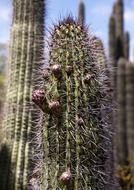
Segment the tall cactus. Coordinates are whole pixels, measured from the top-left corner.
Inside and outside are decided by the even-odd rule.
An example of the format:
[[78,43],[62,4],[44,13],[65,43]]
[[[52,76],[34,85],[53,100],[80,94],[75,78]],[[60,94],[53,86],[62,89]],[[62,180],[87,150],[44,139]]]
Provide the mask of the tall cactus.
[[124,4],[123,0],[117,0],[115,8],[116,17],[115,15],[116,21],[116,31],[117,37],[119,37],[123,36],[124,30]]
[[118,165],[123,166],[128,164],[128,156],[127,139],[127,135],[126,118],[126,83],[125,75],[126,69],[126,60],[122,58],[121,58],[118,63],[117,83],[117,95],[118,109],[117,126],[117,136],[116,140],[117,140],[116,144],[117,150],[117,161]]
[[83,0],[80,0],[79,5],[78,16],[78,20],[81,25],[84,25],[85,23],[85,6]]
[[[11,35],[12,39],[10,44],[11,48],[9,72],[10,73],[9,82],[9,89],[7,93],[7,111],[6,109],[7,116],[5,119],[4,126],[9,130],[8,140],[11,144],[10,148],[10,152],[12,152],[11,158],[10,169],[11,175],[6,177],[7,180],[6,185],[2,190],[11,190],[26,189],[28,185],[29,176],[32,169],[30,164],[31,154],[34,154],[34,147],[32,146],[30,145],[31,137],[31,129],[32,122],[34,127],[37,117],[32,117],[36,114],[33,110],[31,99],[31,93],[34,87],[33,80],[35,77],[35,70],[41,66],[41,60],[43,60],[43,52],[44,40],[43,42],[44,34],[44,0],[38,0],[38,4],[36,0],[13,0],[13,18]],[[11,145],[13,140],[13,146]],[[32,150],[31,152],[31,147],[33,147]]]
[[116,24],[114,15],[113,14],[110,16],[109,25],[109,55],[114,67],[117,65],[115,65],[116,55]]
[[[45,85],[44,90],[37,90],[33,92],[33,101],[43,110],[45,117],[43,132],[44,136],[44,171],[42,179],[42,187],[46,190],[50,188],[51,190],[60,189],[76,190],[81,189],[105,189],[107,184],[109,184],[108,177],[109,168],[107,163],[108,156],[108,152],[107,148],[110,147],[109,140],[109,132],[108,124],[104,125],[107,117],[102,119],[102,115],[104,117],[105,104],[106,102],[101,99],[106,98],[106,94],[104,93],[101,81],[100,69],[97,65],[93,55],[93,45],[90,38],[87,33],[87,30],[77,23],[72,18],[68,18],[58,24],[54,29],[51,37],[49,67],[44,71]],[[102,107],[102,102],[104,103]]]
[[115,58],[116,66],[117,68],[117,61],[122,57],[129,59],[129,34],[128,32],[124,32],[124,4],[123,0],[117,0],[114,4],[112,13],[110,17],[109,24],[109,54],[113,61]]
[[[134,102],[133,98],[134,92],[134,65],[131,63],[129,63],[126,67],[126,110],[127,122],[126,120],[127,124],[127,135],[128,139],[127,137],[128,143],[128,152],[130,165],[131,171],[132,176],[134,176],[134,115],[133,117],[134,109]],[[133,184],[134,185],[134,182],[133,180]],[[133,185],[133,188],[134,188],[134,186]]]
[[124,59],[120,59],[118,65],[119,65],[117,79],[117,95],[118,107],[117,128],[117,139],[116,143],[117,151],[116,156],[117,154],[117,168],[119,180],[122,189],[125,190],[129,190],[133,189],[134,185],[133,164],[133,147],[134,143],[133,138],[134,133],[133,132],[133,104],[133,90],[134,80],[133,76],[134,72],[134,68],[133,64],[128,62]]

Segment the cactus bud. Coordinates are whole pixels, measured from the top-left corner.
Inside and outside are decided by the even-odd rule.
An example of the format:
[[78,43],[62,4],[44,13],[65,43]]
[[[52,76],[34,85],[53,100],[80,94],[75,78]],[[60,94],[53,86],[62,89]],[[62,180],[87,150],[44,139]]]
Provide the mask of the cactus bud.
[[35,90],[32,94],[32,100],[35,104],[39,106],[40,109],[44,112],[49,113],[50,110],[48,104],[47,100],[45,96],[45,92],[42,90]]
[[35,90],[32,94],[32,101],[39,106],[40,105],[43,103],[45,96],[45,94],[43,90]]
[[52,101],[54,102],[49,103],[49,107],[51,111],[54,115],[58,115],[59,114],[60,108],[61,107],[59,102],[57,101]]
[[61,66],[57,64],[55,65],[53,65],[52,68],[52,73],[54,74],[55,78],[59,79],[59,77],[60,79],[62,75]]
[[60,177],[60,181],[62,181],[64,185],[68,186],[69,185],[72,178],[72,175],[69,168],[65,173],[64,171]]

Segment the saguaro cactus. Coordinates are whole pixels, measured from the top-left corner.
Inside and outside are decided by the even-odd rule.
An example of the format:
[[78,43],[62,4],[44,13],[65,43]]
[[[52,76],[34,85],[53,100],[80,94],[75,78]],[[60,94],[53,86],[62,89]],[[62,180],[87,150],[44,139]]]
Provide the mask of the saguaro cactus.
[[[38,117],[33,117],[35,114],[34,109],[31,104],[31,92],[34,88],[33,80],[37,75],[34,70],[41,66],[41,60],[43,60],[44,34],[44,0],[38,0],[38,4],[36,0],[13,0],[13,18],[11,36],[11,48],[9,72],[9,88],[7,94],[7,105],[5,122],[3,127],[7,127],[9,134],[7,140],[10,145],[10,152],[11,156],[10,163],[10,172],[7,173],[5,187],[2,188],[5,190],[11,189],[9,190],[27,189],[29,177],[28,177],[32,172],[31,170],[33,169],[30,164],[31,154],[34,154],[34,146],[30,146],[31,136],[36,134],[31,134],[31,130],[34,128],[36,119]],[[31,125],[34,127],[31,129]],[[8,167],[8,171],[9,171],[9,164]]]
[[[131,173],[133,177],[134,175],[134,119],[133,115],[134,111],[134,102],[133,98],[134,92],[134,65],[131,63],[129,63],[126,67],[126,110],[127,122],[126,120],[127,124],[127,132],[128,150],[129,160],[131,169]],[[134,182],[133,180],[133,184],[134,185]],[[133,188],[134,188],[134,186],[133,185]]]
[[114,4],[112,13],[110,17],[109,24],[109,54],[111,59],[112,57],[113,62],[116,63],[116,68],[117,66],[117,61],[122,57],[129,59],[129,34],[128,32],[124,32],[124,4],[123,0],[117,0]]
[[61,22],[56,26],[55,26],[51,37],[49,67],[44,71],[45,85],[44,90],[37,90],[33,92],[33,101],[42,109],[45,114],[45,118],[43,131],[44,135],[44,171],[42,179],[42,187],[46,190],[50,188],[51,190],[60,189],[76,190],[81,189],[105,189],[106,185],[105,183],[109,183],[107,174],[105,166],[109,170],[107,163],[108,155],[107,147],[110,148],[109,139],[109,135],[110,130],[107,125],[105,125],[102,118],[105,106],[102,106],[103,98],[106,98],[102,83],[100,75],[100,70],[95,61],[93,55],[93,50],[91,40],[87,33],[87,30],[77,23],[72,18],[68,18]]
[[119,69],[118,67],[117,80],[117,95],[118,109],[117,126],[117,136],[116,140],[117,140],[116,144],[117,150],[117,161],[118,165],[123,166],[128,164],[128,154],[127,139],[127,135],[126,118],[126,83],[125,75],[126,71],[126,60],[122,58],[121,58],[118,63]]

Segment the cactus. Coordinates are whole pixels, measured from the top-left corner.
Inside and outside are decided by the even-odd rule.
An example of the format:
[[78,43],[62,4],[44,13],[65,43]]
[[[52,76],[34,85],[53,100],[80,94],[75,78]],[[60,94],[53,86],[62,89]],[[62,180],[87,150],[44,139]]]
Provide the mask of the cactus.
[[[5,122],[3,127],[9,128],[8,133],[7,140],[10,145],[10,172],[11,173],[7,172],[6,185],[9,184],[2,190],[8,190],[6,189],[14,190],[23,189],[27,188],[29,181],[29,176],[32,172],[33,168],[31,166],[31,156],[33,156],[35,150],[34,146],[30,144],[31,138],[36,135],[32,133],[34,127],[37,116],[35,118],[35,111],[32,105],[31,98],[31,93],[34,88],[34,84],[33,79],[37,76],[37,72],[35,75],[35,70],[41,66],[41,60],[43,60],[44,34],[44,0],[38,0],[38,4],[36,0],[13,0],[13,17],[10,46],[11,46],[9,73],[10,73],[9,80],[9,89],[7,92],[7,105]],[[9,171],[9,165],[7,164],[8,169]],[[37,81],[39,82],[39,76]]]
[[129,49],[130,44],[129,40],[130,42],[129,32],[125,32],[124,35],[124,58],[128,60],[129,60]]
[[117,151],[116,156],[117,154],[117,172],[120,184],[122,189],[126,189],[130,190],[133,189],[134,185],[134,181],[133,164],[134,164],[133,159],[134,161],[133,152],[133,144],[134,146],[133,135],[134,135],[133,131],[133,90],[134,80],[133,76],[134,72],[134,68],[133,64],[128,62],[124,59],[120,59],[118,65],[119,65],[117,79],[117,95],[118,107],[117,128],[117,140],[116,145]]
[[82,25],[86,24],[85,23],[85,6],[83,0],[80,0],[79,5],[78,18],[78,22]]
[[[130,165],[131,173],[133,177],[134,175],[134,126],[133,128],[134,123],[134,119],[133,115],[134,111],[134,102],[133,98],[134,92],[134,65],[132,63],[128,63],[126,67],[126,112],[127,122],[126,120],[127,126],[127,133],[128,149],[128,153]],[[134,186],[134,181],[133,184]]]
[[116,140],[117,140],[116,144],[117,150],[117,164],[121,166],[128,164],[128,156],[127,139],[127,135],[126,118],[126,83],[125,75],[126,69],[126,60],[122,58],[121,58],[118,63],[119,69],[118,67],[117,80],[117,95],[118,109],[117,126],[117,136]]
[[113,66],[113,67],[117,66],[115,65],[116,57],[116,24],[115,26],[116,22],[115,24],[115,19],[114,15],[111,15],[109,23],[109,56],[111,60],[114,65]]
[[124,4],[123,0],[117,0],[114,4],[112,13],[110,17],[109,24],[109,50],[110,60],[111,58],[117,67],[117,61],[122,57],[129,59],[129,34],[128,32],[124,32]]
[[115,15],[116,21],[116,33],[117,37],[122,37],[124,33],[124,4],[123,0],[117,0],[115,8],[116,16]]
[[[107,160],[108,156],[107,145],[110,150],[109,137],[110,130],[108,124],[105,126],[107,115],[104,119],[104,113],[101,112],[105,110],[106,101],[101,100],[106,98],[106,94],[104,92],[101,79],[100,70],[93,55],[94,48],[90,36],[88,36],[87,30],[69,17],[55,26],[51,36],[50,50],[49,67],[44,70],[45,85],[43,90],[37,90],[33,92],[33,100],[42,110],[44,112],[45,118],[43,130],[44,140],[44,171],[42,175],[42,182],[41,187],[47,189],[67,189],[71,190],[82,189],[102,189],[104,190],[106,185],[109,184],[108,177],[109,168]],[[102,107],[102,101],[104,104]]]

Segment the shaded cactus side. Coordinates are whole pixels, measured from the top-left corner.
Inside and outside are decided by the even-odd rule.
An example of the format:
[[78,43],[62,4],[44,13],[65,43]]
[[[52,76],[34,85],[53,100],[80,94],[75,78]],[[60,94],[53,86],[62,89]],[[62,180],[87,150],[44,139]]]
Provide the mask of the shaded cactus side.
[[1,178],[0,182],[0,186],[1,190],[5,190],[8,189],[7,184],[7,178],[6,178],[9,174],[9,168],[8,170],[10,159],[10,151],[8,143],[3,143],[2,145],[1,143],[0,150],[0,180]]
[[79,24],[84,25],[85,23],[85,5],[83,1],[84,0],[80,0],[79,4],[78,15],[78,20]]
[[107,165],[107,146],[111,146],[109,142],[108,130],[109,132],[108,123],[105,127],[102,117],[102,108],[104,111],[106,100],[102,107],[102,98],[106,98],[105,93],[101,84],[100,71],[93,56],[90,38],[84,28],[70,18],[68,18],[55,27],[52,33],[50,47],[50,52],[49,67],[44,72],[45,84],[44,91],[38,90],[33,93],[33,100],[45,113],[44,130],[43,128],[44,138],[44,172],[42,181],[43,187],[55,190],[56,188],[69,189],[71,190],[76,189],[86,189],[90,188],[95,189],[105,189],[105,179],[107,184],[109,183],[105,166]]

